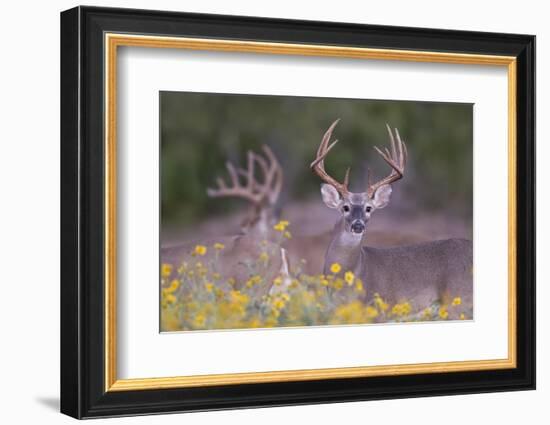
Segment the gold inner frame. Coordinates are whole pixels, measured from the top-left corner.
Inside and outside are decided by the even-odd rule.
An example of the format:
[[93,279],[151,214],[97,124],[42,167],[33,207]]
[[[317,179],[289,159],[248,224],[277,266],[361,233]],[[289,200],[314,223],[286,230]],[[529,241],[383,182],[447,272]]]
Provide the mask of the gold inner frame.
[[[397,375],[504,369],[516,368],[516,253],[517,249],[516,230],[516,57],[504,56],[384,49],[379,49],[318,45],[169,37],[105,33],[105,135],[105,283],[105,391],[122,391],[241,384]],[[121,46],[200,50],[331,57],[419,62],[504,66],[508,73],[508,357],[504,359],[351,367],[243,373],[126,379],[118,379],[116,370],[117,354],[116,299],[116,233],[116,183],[117,63],[117,49]]]

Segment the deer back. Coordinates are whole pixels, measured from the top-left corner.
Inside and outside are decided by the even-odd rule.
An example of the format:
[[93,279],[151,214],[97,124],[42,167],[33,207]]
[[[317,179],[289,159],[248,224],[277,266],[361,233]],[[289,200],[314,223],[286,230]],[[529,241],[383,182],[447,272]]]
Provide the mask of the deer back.
[[362,274],[367,292],[365,296],[367,303],[377,292],[391,304],[407,301],[412,302],[416,308],[422,308],[437,303],[444,305],[452,304],[453,300],[460,299],[460,308],[453,309],[456,315],[472,309],[473,303],[473,261],[472,242],[464,239],[449,239],[393,248],[384,248],[362,247]]

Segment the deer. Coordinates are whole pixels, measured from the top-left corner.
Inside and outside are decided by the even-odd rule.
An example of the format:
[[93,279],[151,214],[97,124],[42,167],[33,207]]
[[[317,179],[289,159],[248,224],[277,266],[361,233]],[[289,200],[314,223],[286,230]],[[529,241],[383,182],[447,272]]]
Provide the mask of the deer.
[[374,213],[388,206],[392,192],[392,185],[404,177],[408,155],[407,146],[401,139],[398,128],[391,129],[386,123],[390,147],[383,150],[375,146],[375,150],[390,168],[390,174],[372,183],[370,170],[367,171],[367,186],[365,192],[353,192],[349,190],[350,167],[346,171],[342,183],[325,172],[324,160],[339,140],[331,141],[332,134],[340,119],[336,119],[330,126],[322,138],[315,158],[310,165],[311,170],[322,180],[321,191],[322,200],[327,207],[338,211],[340,215],[334,227],[332,237],[325,254],[324,273],[331,274],[331,265],[338,263],[341,267],[341,273],[350,271],[364,282],[363,302],[368,303],[378,294],[391,304],[409,301],[416,310],[430,306],[454,306],[448,309],[449,319],[464,318],[463,314],[472,315],[473,303],[473,257],[471,241],[463,239],[448,239],[387,248],[365,246],[368,225]]
[[[278,218],[276,206],[283,184],[283,171],[274,153],[267,145],[261,146],[266,158],[251,151],[247,151],[247,169],[236,167],[229,161],[225,162],[231,183],[229,187],[221,177],[216,178],[218,188],[208,188],[207,193],[210,198],[241,198],[249,203],[248,213],[241,225],[241,233],[262,237],[268,237],[271,230]],[[256,165],[258,165],[264,181],[258,181],[256,174]]]
[[[207,188],[207,195],[212,198],[236,198],[248,202],[248,211],[245,218],[241,223],[240,230],[237,234],[217,238],[211,241],[205,240],[197,242],[201,246],[223,246],[223,250],[217,254],[217,268],[226,278],[230,277],[236,280],[236,289],[238,289],[250,278],[247,263],[257,262],[261,252],[269,252],[269,264],[264,273],[264,284],[258,286],[256,292],[258,296],[267,294],[271,289],[274,276],[287,276],[282,282],[288,282],[289,269],[287,252],[275,239],[276,233],[273,228],[278,219],[277,202],[283,186],[283,170],[273,152],[267,145],[262,145],[263,155],[251,151],[247,152],[246,167],[238,167],[228,160],[225,165],[229,176],[228,182],[221,177],[216,178],[217,188]],[[191,253],[196,244],[193,242],[160,249],[162,263],[179,264],[185,256]]]

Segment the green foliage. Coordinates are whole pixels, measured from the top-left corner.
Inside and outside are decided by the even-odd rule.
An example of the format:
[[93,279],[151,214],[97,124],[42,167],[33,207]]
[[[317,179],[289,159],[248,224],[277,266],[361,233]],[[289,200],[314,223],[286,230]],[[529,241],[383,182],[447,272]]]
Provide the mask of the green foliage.
[[351,190],[364,191],[367,165],[372,168],[374,177],[386,175],[388,168],[374,152],[373,146],[386,146],[388,139],[385,123],[397,128],[409,149],[409,161],[406,178],[399,185],[399,190],[413,200],[419,210],[432,209],[436,210],[451,209],[455,213],[471,218],[472,211],[472,142],[473,124],[471,104],[398,101],[384,101],[296,97],[163,92],[160,97],[161,109],[161,182],[163,224],[168,222],[187,226],[209,216],[219,214],[237,205],[239,201],[219,202],[206,197],[206,188],[215,186],[216,176],[226,177],[225,160],[242,163],[247,149],[258,150],[264,142],[271,147],[283,165],[285,176],[285,200],[290,201],[318,195],[319,179],[308,170],[323,133],[336,118],[342,118],[333,135],[342,142],[331,153],[326,163],[327,171],[341,179],[347,166],[352,166]]

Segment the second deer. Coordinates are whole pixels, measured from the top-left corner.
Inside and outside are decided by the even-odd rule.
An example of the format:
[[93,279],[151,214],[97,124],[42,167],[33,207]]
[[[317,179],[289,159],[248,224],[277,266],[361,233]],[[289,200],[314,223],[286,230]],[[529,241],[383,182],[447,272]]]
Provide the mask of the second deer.
[[161,259],[163,263],[177,265],[192,252],[196,244],[207,247],[216,245],[225,247],[217,256],[216,268],[224,277],[234,279],[238,290],[250,277],[249,264],[258,262],[259,255],[270,253],[265,269],[262,270],[263,284],[257,286],[254,292],[259,296],[267,294],[270,290],[274,276],[288,276],[288,260],[286,251],[276,239],[276,233],[273,228],[278,219],[276,206],[283,184],[283,171],[276,157],[268,146],[262,146],[263,155],[248,150],[245,168],[237,166],[228,161],[226,166],[229,177],[229,184],[223,178],[217,177],[217,189],[208,188],[207,195],[213,198],[236,198],[246,201],[249,205],[247,216],[241,223],[241,228],[239,234],[218,237],[213,240],[201,240],[161,248]]
[[401,139],[397,128],[393,131],[387,126],[390,142],[390,149],[381,150],[375,147],[376,151],[391,168],[391,172],[384,178],[373,183],[368,179],[365,192],[350,192],[349,187],[349,167],[342,183],[333,178],[325,171],[324,159],[338,141],[330,142],[332,133],[339,120],[335,120],[324,134],[311,168],[324,182],[321,187],[322,198],[326,206],[339,211],[340,217],[334,227],[333,236],[325,255],[324,273],[329,274],[332,263],[340,265],[342,272],[351,271],[364,282],[366,290],[365,301],[369,302],[377,292],[392,304],[408,301],[417,309],[435,305],[455,305],[449,312],[449,318],[471,317],[473,305],[472,257],[472,242],[464,239],[449,239],[392,248],[377,248],[364,246],[369,221],[375,212],[386,207],[389,203],[393,184],[404,176],[408,153],[406,145]]

